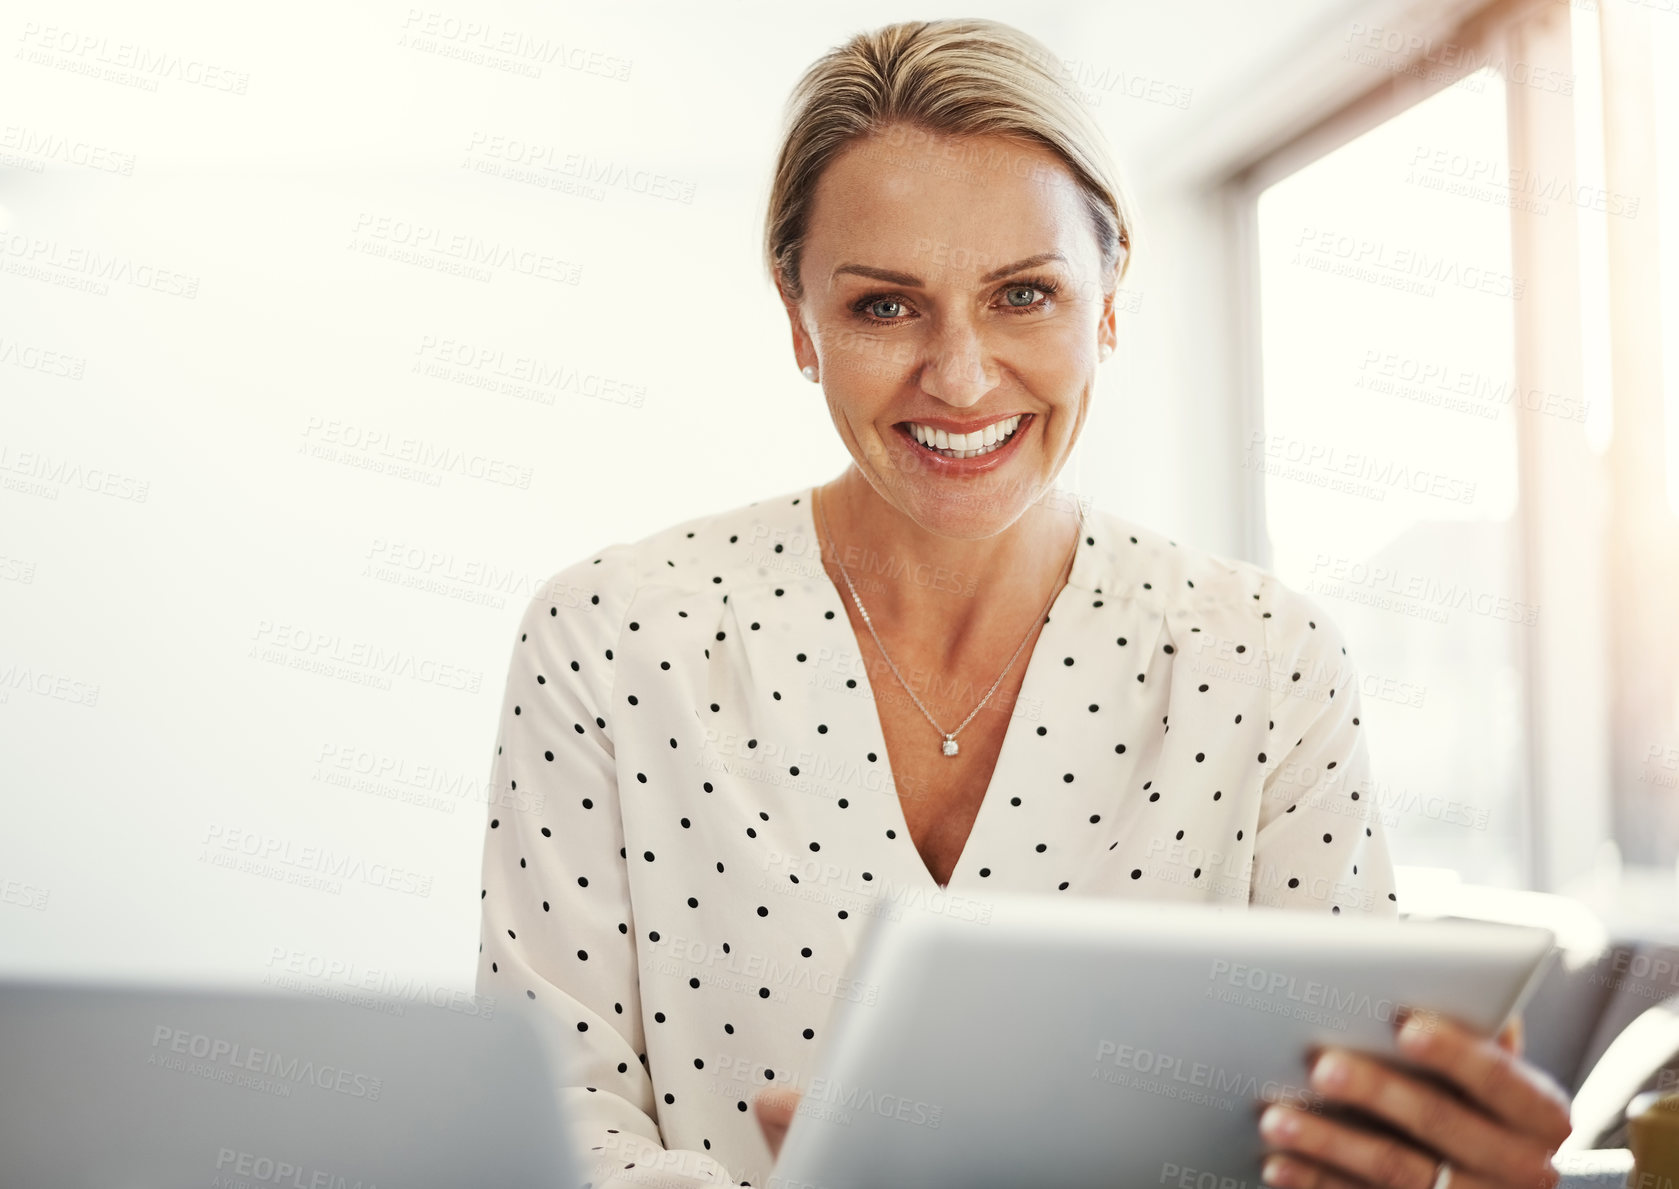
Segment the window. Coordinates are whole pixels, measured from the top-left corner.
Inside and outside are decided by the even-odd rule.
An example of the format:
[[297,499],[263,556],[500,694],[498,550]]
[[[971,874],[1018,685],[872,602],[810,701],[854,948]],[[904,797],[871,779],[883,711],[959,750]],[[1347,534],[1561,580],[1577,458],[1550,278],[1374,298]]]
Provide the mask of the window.
[[1360,671],[1377,799],[1402,866],[1453,868],[1466,881],[1573,893],[1617,920],[1635,903],[1673,909],[1679,830],[1679,619],[1673,611],[1679,542],[1679,13],[1646,4],[1491,4],[1445,36],[1418,39],[1420,58],[1378,63],[1390,76],[1237,176],[1231,185],[1258,315],[1245,321],[1255,389],[1241,454],[1260,561],[1317,600],[1346,631]]
[[1486,180],[1507,173],[1505,93],[1494,70],[1483,68],[1271,186],[1257,200],[1264,428],[1245,445],[1244,465],[1261,473],[1273,568],[1283,580],[1315,597],[1346,631],[1357,659],[1375,777],[1373,795],[1402,855],[1423,854],[1474,881],[1512,885],[1522,881],[1521,787],[1525,779],[1520,635],[1533,610],[1521,596],[1517,499],[1512,308],[1526,281],[1512,273],[1505,194]]

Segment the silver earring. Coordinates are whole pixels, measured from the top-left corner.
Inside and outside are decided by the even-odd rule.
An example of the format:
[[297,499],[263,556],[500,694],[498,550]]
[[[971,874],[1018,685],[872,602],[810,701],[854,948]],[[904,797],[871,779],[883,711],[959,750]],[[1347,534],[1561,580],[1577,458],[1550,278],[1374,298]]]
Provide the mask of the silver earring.
[[814,365],[806,365],[801,370],[801,374],[809,381],[813,383],[817,382],[818,378],[818,374]]

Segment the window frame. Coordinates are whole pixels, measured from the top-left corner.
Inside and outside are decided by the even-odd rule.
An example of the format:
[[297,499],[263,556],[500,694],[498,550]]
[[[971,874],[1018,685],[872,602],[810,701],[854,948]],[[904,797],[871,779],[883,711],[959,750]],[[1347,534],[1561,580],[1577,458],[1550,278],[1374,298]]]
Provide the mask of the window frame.
[[[1565,430],[1553,416],[1515,401],[1514,414],[1518,481],[1517,533],[1522,600],[1542,608],[1569,608],[1567,619],[1555,611],[1525,631],[1521,650],[1524,756],[1521,880],[1525,888],[1556,892],[1589,879],[1602,868],[1601,839],[1616,837],[1612,781],[1627,768],[1627,742],[1614,737],[1608,714],[1623,696],[1610,657],[1605,576],[1620,570],[1613,555],[1601,566],[1581,566],[1577,551],[1565,553],[1556,530],[1563,524],[1581,539],[1600,540],[1607,527],[1605,463],[1586,444],[1584,425]],[[1525,83],[1535,65],[1572,79],[1571,25],[1577,5],[1553,0],[1497,0],[1437,13],[1434,21],[1403,25],[1429,47],[1411,61],[1394,60],[1387,75],[1225,173],[1219,186],[1227,255],[1234,414],[1239,447],[1265,428],[1259,282],[1258,199],[1270,186],[1491,63],[1505,83],[1510,168],[1576,178],[1572,100]],[[1578,227],[1571,205],[1553,203],[1553,212],[1541,217],[1509,207],[1512,271],[1519,277],[1545,276],[1513,304],[1514,378],[1521,390],[1583,393]],[[1263,469],[1245,467],[1237,484],[1239,530],[1245,555],[1267,569],[1272,567]],[[1612,50],[1605,35],[1606,91]],[[1617,395],[1616,425],[1624,426]]]

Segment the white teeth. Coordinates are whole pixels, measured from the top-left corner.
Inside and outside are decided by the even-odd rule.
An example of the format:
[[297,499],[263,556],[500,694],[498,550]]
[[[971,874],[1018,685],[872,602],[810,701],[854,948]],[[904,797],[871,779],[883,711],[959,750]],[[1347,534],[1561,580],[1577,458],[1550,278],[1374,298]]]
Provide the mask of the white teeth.
[[937,450],[947,457],[967,458],[985,454],[1005,443],[1019,425],[1022,418],[1016,415],[967,434],[955,434],[911,422],[909,428],[912,436],[923,445]]

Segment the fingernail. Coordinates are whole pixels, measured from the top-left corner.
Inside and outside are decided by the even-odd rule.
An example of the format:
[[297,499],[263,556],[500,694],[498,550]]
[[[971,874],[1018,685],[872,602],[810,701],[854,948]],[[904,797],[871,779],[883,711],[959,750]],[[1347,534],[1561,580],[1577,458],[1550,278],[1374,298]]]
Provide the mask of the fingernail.
[[1431,1038],[1431,1031],[1420,1016],[1411,1016],[1398,1033],[1398,1043],[1402,1049],[1415,1053],[1421,1052],[1427,1048]]
[[1348,1062],[1338,1053],[1329,1052],[1319,1059],[1311,1070],[1311,1080],[1314,1086],[1322,1090],[1334,1090],[1346,1085],[1350,1072]]
[[1278,1156],[1272,1156],[1267,1159],[1262,1168],[1262,1180],[1268,1185],[1277,1186],[1281,1189],[1286,1189],[1291,1183],[1287,1175],[1288,1162]]
[[1260,1120],[1260,1130],[1265,1137],[1272,1140],[1284,1140],[1292,1138],[1298,1133],[1298,1121],[1290,1109],[1274,1105],[1267,1110]]

